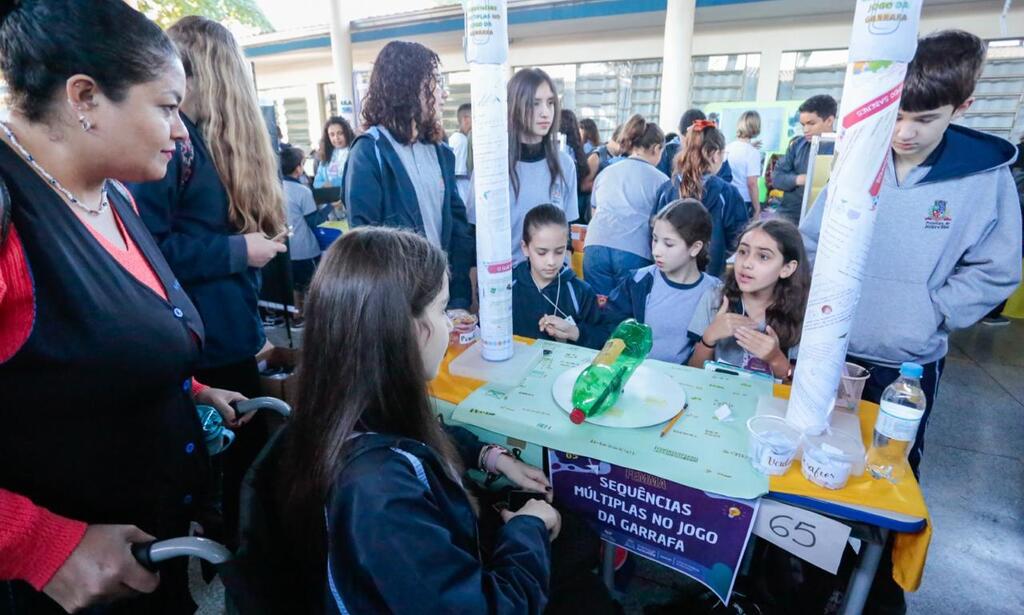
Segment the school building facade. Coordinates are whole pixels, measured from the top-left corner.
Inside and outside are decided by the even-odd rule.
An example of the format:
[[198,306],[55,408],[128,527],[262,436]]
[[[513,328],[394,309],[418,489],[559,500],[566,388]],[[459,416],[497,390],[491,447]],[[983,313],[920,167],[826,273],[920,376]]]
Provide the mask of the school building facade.
[[[634,112],[660,120],[667,133],[674,130],[682,109],[720,103],[796,101],[821,92],[841,98],[855,0],[509,0],[509,74],[521,67],[542,67],[557,81],[564,107],[597,121],[604,137]],[[463,20],[460,4],[346,22],[343,1],[332,7],[333,24],[296,31],[265,34],[243,41],[246,57],[252,62],[261,100],[274,104],[286,140],[305,148],[315,147],[325,118],[338,112],[340,66],[351,65],[352,85],[339,98],[351,97],[356,117],[377,52],[390,40],[417,41],[438,52],[450,96],[445,109],[445,128],[454,129],[456,107],[469,100],[469,71],[462,52]],[[922,34],[947,28],[967,29],[989,43],[988,63],[975,93],[977,100],[962,123],[1016,141],[1024,132],[1024,3],[1013,3],[1006,12],[1003,0],[924,0],[920,30]]]

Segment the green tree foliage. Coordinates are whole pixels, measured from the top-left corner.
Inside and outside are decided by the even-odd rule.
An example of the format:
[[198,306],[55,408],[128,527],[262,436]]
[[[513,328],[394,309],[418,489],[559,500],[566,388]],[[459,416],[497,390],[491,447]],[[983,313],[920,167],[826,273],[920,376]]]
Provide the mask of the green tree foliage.
[[138,0],[138,10],[151,18],[164,28],[168,27],[186,15],[200,15],[221,22],[232,22],[257,28],[262,32],[273,31],[272,26],[254,0]]

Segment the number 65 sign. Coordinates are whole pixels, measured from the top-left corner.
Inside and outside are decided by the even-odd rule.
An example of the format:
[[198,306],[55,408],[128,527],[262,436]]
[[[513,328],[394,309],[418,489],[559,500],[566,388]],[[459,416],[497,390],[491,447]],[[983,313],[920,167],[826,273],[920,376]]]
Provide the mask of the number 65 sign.
[[849,526],[813,512],[768,499],[762,499],[753,530],[754,534],[799,557],[833,574],[837,571],[851,530]]

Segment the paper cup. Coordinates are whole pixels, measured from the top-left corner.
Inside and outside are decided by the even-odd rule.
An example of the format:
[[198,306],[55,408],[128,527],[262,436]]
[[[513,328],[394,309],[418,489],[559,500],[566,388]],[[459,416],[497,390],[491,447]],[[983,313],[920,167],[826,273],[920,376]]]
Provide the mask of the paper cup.
[[857,412],[866,382],[870,375],[869,371],[865,368],[855,364],[847,362],[845,364],[846,368],[841,375],[836,397],[835,408]]
[[769,475],[781,475],[787,472],[793,460],[800,442],[800,431],[781,417],[775,416],[754,416],[747,421],[749,440],[749,453],[753,467],[760,472]]

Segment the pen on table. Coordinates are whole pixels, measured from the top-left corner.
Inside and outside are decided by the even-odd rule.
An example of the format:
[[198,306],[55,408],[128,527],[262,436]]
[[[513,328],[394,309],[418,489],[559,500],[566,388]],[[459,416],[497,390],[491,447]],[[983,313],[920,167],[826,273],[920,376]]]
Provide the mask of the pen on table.
[[688,401],[684,406],[668,423],[661,432],[659,437],[663,437],[669,432],[679,419],[684,413],[688,406]]

